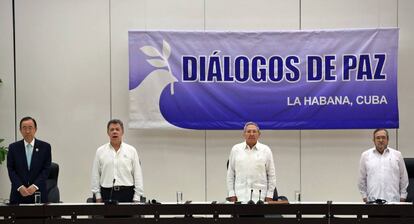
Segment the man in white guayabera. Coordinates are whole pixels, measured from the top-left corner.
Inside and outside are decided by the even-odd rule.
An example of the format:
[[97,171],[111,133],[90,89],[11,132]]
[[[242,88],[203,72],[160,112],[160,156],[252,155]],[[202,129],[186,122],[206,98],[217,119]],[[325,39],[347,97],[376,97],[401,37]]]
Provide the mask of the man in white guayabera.
[[107,132],[110,142],[103,145],[97,149],[93,165],[92,176],[92,190],[97,202],[110,201],[127,202],[140,201],[140,196],[144,195],[142,172],[137,150],[132,146],[123,142],[124,127],[122,120],[114,119],[108,122],[107,127]]
[[256,201],[260,200],[271,201],[273,196],[274,189],[276,185],[276,180],[275,169],[272,152],[268,146],[258,142],[260,135],[259,126],[253,122],[248,122],[245,124],[243,134],[245,141],[241,143],[234,145],[230,153],[229,162],[227,173],[227,180],[228,200],[234,202],[239,201],[246,202],[250,200]]
[[367,150],[362,153],[360,161],[358,187],[364,202],[370,202],[378,200],[385,200],[388,202],[405,202],[407,195],[408,177],[406,167],[401,152],[389,147],[388,146],[389,137],[387,129],[376,129],[373,134],[373,140],[375,147]]

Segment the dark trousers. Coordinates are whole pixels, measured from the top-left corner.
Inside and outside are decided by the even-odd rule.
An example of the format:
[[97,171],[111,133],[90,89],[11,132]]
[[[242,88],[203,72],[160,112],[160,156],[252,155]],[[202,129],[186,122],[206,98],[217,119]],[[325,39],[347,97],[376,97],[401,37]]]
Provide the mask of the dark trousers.
[[103,201],[107,201],[110,199],[114,200],[112,201],[125,202],[133,202],[134,190],[134,186],[117,186],[113,188],[112,193],[112,197],[110,198],[112,188],[107,188],[101,187],[101,193]]

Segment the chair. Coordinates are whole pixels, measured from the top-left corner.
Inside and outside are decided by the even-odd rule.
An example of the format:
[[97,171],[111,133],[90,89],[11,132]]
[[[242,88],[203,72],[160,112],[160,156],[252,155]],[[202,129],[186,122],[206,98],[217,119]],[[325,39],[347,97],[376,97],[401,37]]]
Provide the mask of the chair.
[[404,158],[404,161],[406,166],[409,179],[409,184],[407,190],[408,193],[406,201],[409,202],[413,202],[414,198],[414,158]]
[[59,203],[60,201],[60,192],[57,184],[58,182],[59,169],[59,165],[56,163],[52,162],[51,165],[49,174],[48,178],[46,182],[47,186],[48,200],[48,202],[53,203]]

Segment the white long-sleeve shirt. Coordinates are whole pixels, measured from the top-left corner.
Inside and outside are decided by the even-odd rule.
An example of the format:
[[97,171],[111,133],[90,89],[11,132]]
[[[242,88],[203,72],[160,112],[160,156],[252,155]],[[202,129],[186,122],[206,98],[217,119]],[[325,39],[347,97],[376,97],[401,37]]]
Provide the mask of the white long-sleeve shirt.
[[[134,192],[133,201],[139,201],[139,197],[144,194],[142,172],[137,150],[132,146],[122,142],[120,147],[117,152],[110,143],[105,144],[97,149],[93,165],[92,174],[92,191],[95,195],[97,199],[101,199],[100,187],[110,188],[113,186],[134,186]],[[115,184],[112,183],[115,178]]]
[[360,161],[358,188],[363,198],[367,198],[368,201],[373,201],[377,199],[384,199],[388,202],[399,202],[401,198],[406,198],[407,196],[408,176],[404,161],[404,160],[400,151],[387,147],[381,155],[374,147],[362,153]]
[[252,201],[257,201],[259,198],[259,190],[261,190],[260,197],[262,201],[266,197],[272,198],[274,189],[276,185],[275,167],[271,150],[268,146],[258,142],[251,150],[245,141],[241,143],[237,144],[232,148],[229,159],[229,166],[227,172],[227,181],[228,197],[237,196],[238,201],[249,201],[250,199],[251,190],[253,189]]

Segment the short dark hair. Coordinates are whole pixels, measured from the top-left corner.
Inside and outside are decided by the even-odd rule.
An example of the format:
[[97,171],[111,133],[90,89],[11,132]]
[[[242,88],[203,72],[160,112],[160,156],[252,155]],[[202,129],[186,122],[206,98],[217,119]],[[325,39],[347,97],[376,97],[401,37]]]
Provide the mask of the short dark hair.
[[388,131],[384,128],[377,128],[379,129],[375,129],[373,133],[373,138],[375,138],[375,134],[380,131],[385,131],[386,133],[387,139],[389,139],[389,135]]
[[112,119],[108,122],[107,127],[107,131],[109,131],[109,126],[112,124],[118,124],[122,127],[121,128],[123,132],[124,130],[123,122],[119,119]]
[[19,127],[20,129],[22,128],[22,124],[23,122],[28,120],[32,120],[34,124],[34,126],[37,130],[37,124],[34,118],[33,118],[29,116],[25,117],[23,117],[20,121]]

